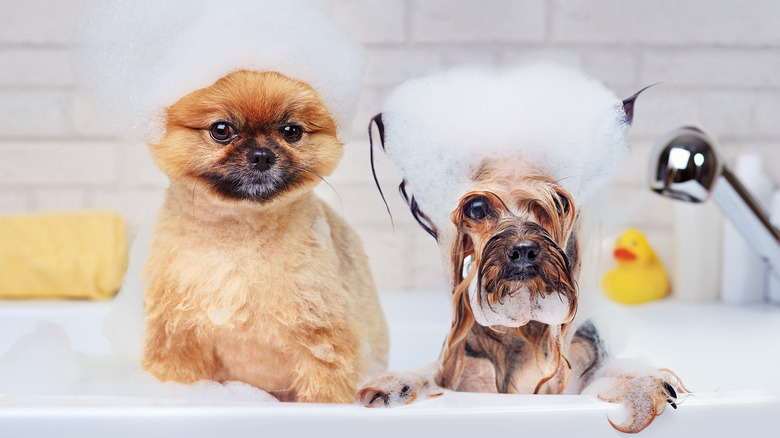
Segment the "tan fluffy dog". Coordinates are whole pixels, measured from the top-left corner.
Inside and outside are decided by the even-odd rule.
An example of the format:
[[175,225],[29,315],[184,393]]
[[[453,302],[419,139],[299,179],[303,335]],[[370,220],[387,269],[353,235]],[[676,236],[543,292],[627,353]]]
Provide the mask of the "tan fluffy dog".
[[360,240],[344,220],[313,194],[312,189],[334,170],[343,153],[333,119],[315,91],[306,84],[272,72],[237,71],[228,75],[209,87],[191,93],[167,109],[167,128],[163,140],[149,146],[154,160],[171,181],[156,227],[156,232],[143,273],[147,281],[144,298],[147,331],[143,366],[161,380],[188,383],[203,379],[243,381],[267,391],[284,401],[329,402],[353,402],[359,383],[385,367],[388,344],[387,329]]

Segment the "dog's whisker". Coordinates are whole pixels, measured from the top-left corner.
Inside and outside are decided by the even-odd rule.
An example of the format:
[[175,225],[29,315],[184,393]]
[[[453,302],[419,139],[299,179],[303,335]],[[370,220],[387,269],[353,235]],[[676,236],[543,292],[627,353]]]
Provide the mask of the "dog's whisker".
[[569,179],[578,177],[581,175],[570,175],[568,176],[562,177],[556,180],[555,183],[559,186],[561,182],[566,180]]
[[192,213],[193,217],[195,216],[196,204],[196,192],[197,184],[199,179],[195,177],[192,190]]
[[344,214],[344,207],[343,202],[341,197],[333,185],[329,182],[323,177],[315,172],[309,169],[303,167],[290,164],[285,164],[286,167],[302,171],[312,175],[319,179],[329,187],[337,197],[339,201],[341,208],[342,214]]

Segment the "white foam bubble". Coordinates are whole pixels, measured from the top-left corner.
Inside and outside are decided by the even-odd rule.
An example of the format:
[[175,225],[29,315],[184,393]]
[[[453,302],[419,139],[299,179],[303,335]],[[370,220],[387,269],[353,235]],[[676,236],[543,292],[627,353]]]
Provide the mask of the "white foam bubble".
[[84,27],[75,39],[77,73],[81,83],[95,98],[98,109],[126,138],[136,140],[143,138],[153,141],[161,137],[164,129],[163,110],[190,92],[209,86],[230,72],[241,69],[278,72],[308,83],[320,94],[340,128],[348,128],[354,116],[365,64],[363,50],[333,23],[322,3],[314,0],[219,0],[116,0],[86,9]]
[[49,323],[39,323],[35,332],[21,337],[0,359],[0,392],[7,393],[46,394],[50,392],[63,392],[68,390],[79,377],[79,363],[82,357],[72,350],[70,339],[62,327]]
[[397,88],[388,100],[383,110],[386,151],[402,170],[423,210],[440,227],[449,222],[449,215],[469,185],[469,178],[485,158],[521,159],[534,164],[560,182],[574,197],[577,204],[585,202],[593,191],[601,187],[626,153],[627,126],[621,100],[599,83],[575,70],[547,63],[505,70],[461,69],[410,81]]
[[570,303],[565,297],[557,293],[550,294],[536,294],[533,304],[530,311],[530,319],[546,324],[553,325],[559,325],[568,322],[570,309],[569,308]]
[[330,344],[321,344],[313,346],[308,346],[309,350],[311,351],[314,356],[323,361],[328,363],[332,363],[336,360],[336,356],[334,347]]
[[212,323],[218,326],[225,325],[230,319],[233,314],[231,310],[219,307],[209,307],[207,311],[207,316]]
[[140,362],[142,358],[145,338],[145,319],[143,303],[143,294],[144,284],[141,279],[142,267],[149,254],[149,246],[152,240],[152,224],[147,224],[140,229],[131,246],[129,254],[129,264],[120,290],[113,300],[109,313],[103,324],[103,332],[111,344],[113,350],[120,356]]
[[0,394],[4,394],[6,403],[17,405],[25,404],[25,397],[36,396],[51,397],[55,400],[71,400],[81,397],[89,397],[92,403],[109,406],[140,405],[174,405],[178,406],[203,405],[261,404],[278,402],[275,398],[266,392],[241,382],[226,382],[202,381],[187,385],[171,382],[161,382],[143,370],[139,361],[114,353],[103,355],[91,355],[75,351],[71,347],[71,341],[64,329],[59,325],[41,322],[34,332],[19,338],[15,344],[0,358]]
[[312,229],[317,240],[319,244],[323,247],[328,247],[331,241],[331,230],[329,224],[322,218],[318,218],[315,222]]

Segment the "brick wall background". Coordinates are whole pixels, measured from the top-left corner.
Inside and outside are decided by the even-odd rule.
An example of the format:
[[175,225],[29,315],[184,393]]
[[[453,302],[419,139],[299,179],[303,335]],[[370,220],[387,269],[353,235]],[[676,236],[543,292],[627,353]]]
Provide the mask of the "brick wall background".
[[[442,281],[436,244],[416,226],[395,193],[400,173],[382,156],[376,166],[396,221],[393,229],[373,183],[368,162],[368,144],[365,128],[370,117],[379,111],[390,90],[404,80],[460,65],[514,65],[544,58],[580,67],[626,98],[647,84],[664,81],[640,97],[631,134],[632,151],[610,197],[606,230],[616,230],[629,225],[643,229],[667,265],[673,264],[673,203],[650,193],[645,187],[648,154],[653,143],[668,131],[685,124],[697,124],[718,139],[729,160],[742,151],[760,153],[773,180],[780,183],[780,3],[773,0],[587,0],[333,0],[334,15],[369,51],[369,63],[359,113],[342,165],[329,180],[337,193],[325,186],[317,190],[349,219],[364,239],[378,285],[382,290],[412,290],[438,287]],[[0,1],[0,214],[91,208],[114,208],[125,216],[134,233],[143,223],[153,221],[167,181],[151,162],[144,146],[121,144],[93,116],[89,101],[76,91],[67,46],[68,35],[80,10],[73,2],[52,0]]]

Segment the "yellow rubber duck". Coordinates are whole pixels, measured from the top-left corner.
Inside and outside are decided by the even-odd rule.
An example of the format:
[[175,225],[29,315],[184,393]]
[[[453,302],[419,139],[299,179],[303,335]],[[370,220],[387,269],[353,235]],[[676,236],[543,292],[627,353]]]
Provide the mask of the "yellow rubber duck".
[[660,299],[667,295],[669,291],[669,282],[664,267],[641,232],[633,228],[627,230],[618,240],[613,253],[617,263],[617,267],[605,275],[602,282],[602,287],[608,297],[617,302],[627,304],[638,304]]

